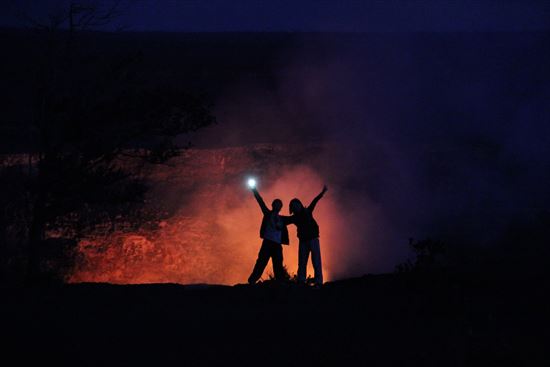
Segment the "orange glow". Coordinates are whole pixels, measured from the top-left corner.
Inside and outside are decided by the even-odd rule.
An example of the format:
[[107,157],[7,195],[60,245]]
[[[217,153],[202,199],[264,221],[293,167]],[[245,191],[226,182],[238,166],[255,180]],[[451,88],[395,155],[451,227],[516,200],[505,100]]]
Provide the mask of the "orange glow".
[[[146,174],[155,184],[148,200],[178,203],[178,207],[171,216],[151,225],[144,225],[135,231],[119,231],[104,236],[99,233],[92,233],[79,243],[80,260],[69,282],[152,283],[160,282],[233,284],[246,282],[254,264],[260,247],[259,229],[262,217],[261,211],[246,185],[246,178],[250,172],[259,178],[258,189],[269,207],[273,198],[280,198],[285,203],[281,214],[288,215],[288,202],[298,196],[306,206],[321,189],[325,180],[310,167],[299,165],[273,164],[268,167],[262,167],[262,159],[258,159],[258,154],[270,156],[283,153],[269,150],[259,152],[235,148],[220,150],[189,151],[170,166],[159,166]],[[346,256],[342,249],[342,238],[337,234],[344,229],[335,198],[338,188],[332,187],[328,181],[329,191],[319,203],[314,214],[320,226],[321,235],[320,239],[325,281],[331,280],[332,269],[337,265],[341,268]],[[284,262],[290,274],[296,273],[298,246],[295,226],[289,227],[291,245],[284,247]],[[271,262],[264,273],[264,280],[272,271]],[[308,274],[313,275],[310,259]],[[187,197],[181,192],[189,192]]]

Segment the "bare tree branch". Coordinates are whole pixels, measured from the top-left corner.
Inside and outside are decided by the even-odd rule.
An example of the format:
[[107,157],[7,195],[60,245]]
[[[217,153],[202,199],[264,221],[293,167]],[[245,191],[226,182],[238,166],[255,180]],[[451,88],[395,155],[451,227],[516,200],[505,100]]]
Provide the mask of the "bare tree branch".
[[115,0],[107,7],[102,6],[99,2],[84,2],[72,1],[69,5],[68,9],[64,9],[47,15],[47,20],[41,20],[28,14],[26,11],[19,11],[15,14],[22,22],[31,28],[54,31],[62,28],[63,24],[67,24],[67,29],[71,31],[83,31],[101,27],[113,22],[113,20],[121,16],[122,12],[123,4],[122,0]]

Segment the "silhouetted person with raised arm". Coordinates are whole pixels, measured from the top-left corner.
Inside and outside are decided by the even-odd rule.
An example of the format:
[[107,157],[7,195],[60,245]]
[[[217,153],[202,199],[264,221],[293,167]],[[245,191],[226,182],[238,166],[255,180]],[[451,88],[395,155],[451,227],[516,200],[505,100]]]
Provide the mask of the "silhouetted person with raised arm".
[[319,286],[323,284],[323,279],[319,235],[319,227],[316,221],[313,217],[313,212],[318,202],[328,190],[325,184],[321,193],[314,198],[308,207],[304,207],[300,200],[296,198],[292,199],[289,205],[289,209],[292,216],[284,219],[285,223],[294,223],[297,227],[297,235],[299,239],[299,261],[297,279],[299,283],[305,283],[306,278],[307,264],[310,252],[311,254],[314,271],[314,280],[316,285]]
[[282,244],[289,245],[289,238],[288,231],[284,222],[279,213],[283,205],[281,199],[274,199],[272,203],[272,210],[269,210],[256,188],[251,188],[252,191],[263,213],[263,218],[260,230],[260,236],[263,240],[253,271],[248,280],[248,284],[254,284],[261,276],[270,258],[272,262],[274,274],[276,280],[284,280],[286,272],[283,267],[283,259]]

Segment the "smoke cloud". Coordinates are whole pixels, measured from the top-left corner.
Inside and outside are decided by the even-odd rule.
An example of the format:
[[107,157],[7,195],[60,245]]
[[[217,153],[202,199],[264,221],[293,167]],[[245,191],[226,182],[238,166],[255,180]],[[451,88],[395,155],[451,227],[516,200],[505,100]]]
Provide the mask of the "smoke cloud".
[[[326,182],[330,189],[314,213],[320,225],[323,262],[328,280],[391,270],[408,256],[408,238],[434,237],[445,241],[457,258],[475,248],[500,247],[518,222],[536,222],[538,214],[548,212],[549,156],[550,83],[548,35],[535,33],[512,34],[385,34],[334,36],[305,35],[290,48],[279,53],[274,71],[246,74],[220,92],[215,111],[220,123],[191,137],[198,148],[172,164],[172,168],[152,172],[153,188],[151,200],[170,204],[170,214],[154,233],[144,233],[126,239],[110,249],[142,247],[151,253],[131,266],[127,260],[119,260],[118,271],[102,271],[101,261],[95,261],[98,245],[91,246],[72,281],[95,280],[122,282],[160,281],[233,283],[246,281],[260,246],[258,235],[262,215],[244,181],[250,173],[260,178],[260,191],[268,204],[277,196],[287,205],[294,196],[308,204]],[[284,250],[285,263],[292,274],[297,269],[297,238],[291,225],[291,245]]]

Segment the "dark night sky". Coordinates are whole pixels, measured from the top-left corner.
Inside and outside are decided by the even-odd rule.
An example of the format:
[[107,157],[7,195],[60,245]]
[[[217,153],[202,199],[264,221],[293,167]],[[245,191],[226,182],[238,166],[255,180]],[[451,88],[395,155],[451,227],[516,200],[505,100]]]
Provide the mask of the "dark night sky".
[[[201,1],[185,0],[124,0],[124,15],[120,20],[120,25],[127,26],[129,30],[140,31],[341,31],[361,32],[368,31],[518,31],[550,29],[550,1],[504,0],[420,0],[416,1],[396,0],[379,1],[335,0],[268,1],[256,0],[213,0]],[[0,10],[0,25],[9,27],[21,25],[17,13],[22,11],[34,15],[48,13],[67,4],[70,0],[25,0],[19,1],[3,0]],[[106,5],[111,1],[103,1]]]

